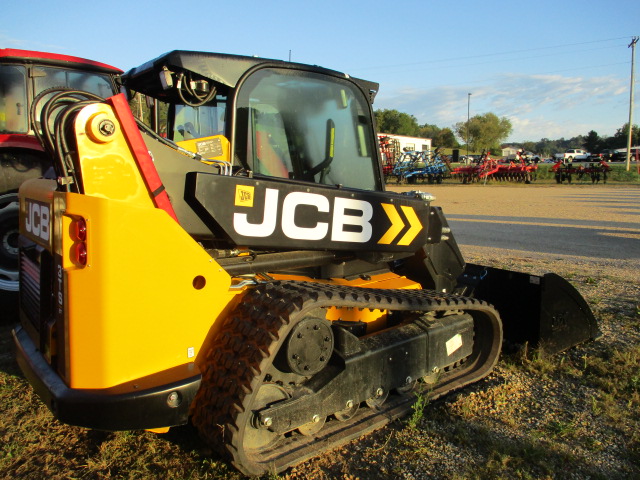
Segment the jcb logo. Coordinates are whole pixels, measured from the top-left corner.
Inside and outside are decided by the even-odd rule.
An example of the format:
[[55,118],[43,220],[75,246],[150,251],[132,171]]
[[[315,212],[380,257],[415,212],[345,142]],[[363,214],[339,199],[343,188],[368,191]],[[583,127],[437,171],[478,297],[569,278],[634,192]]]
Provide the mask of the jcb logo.
[[[261,213],[253,209],[233,212],[233,228],[237,234],[245,237],[260,238],[281,238],[282,233],[287,240],[317,241],[364,244],[368,243],[382,245],[409,246],[424,229],[413,207],[404,205],[398,207],[387,203],[372,203],[363,199],[334,196],[329,197],[319,193],[294,191],[285,194],[284,198],[280,201],[281,190],[273,188],[264,188],[264,202],[257,202],[256,210],[263,204]],[[239,207],[254,207],[254,191],[252,186],[236,185],[235,198],[235,205]]]
[[236,185],[235,205],[238,206],[253,207],[254,190],[254,186],[250,186]]
[[24,224],[25,231],[32,236],[45,241],[45,242],[49,242],[50,236],[50,209],[48,204],[27,199],[25,203],[26,207],[25,211]]
[[[290,239],[297,240],[323,240],[329,235],[330,241],[365,243],[371,239],[373,229],[370,221],[373,215],[373,208],[369,202],[361,200],[337,197],[333,198],[333,206],[328,198],[320,194],[294,191],[287,194],[283,200],[280,224],[283,234]],[[275,233],[278,222],[278,210],[279,190],[266,187],[262,223],[251,223],[248,219],[248,213],[234,213],[233,222],[234,230],[241,235],[251,237],[269,237]],[[306,219],[305,225],[296,222],[296,211],[303,206],[311,207],[311,211],[330,215],[331,223]],[[238,206],[239,190],[246,187],[237,186],[236,193],[236,204]]]
[[380,191],[368,191],[296,181],[261,178],[245,178],[198,173],[194,179],[193,200],[199,204],[199,214],[232,244],[253,248],[284,250],[320,249],[325,250],[373,252],[415,252],[418,247],[425,244],[429,237],[429,203],[421,198]]

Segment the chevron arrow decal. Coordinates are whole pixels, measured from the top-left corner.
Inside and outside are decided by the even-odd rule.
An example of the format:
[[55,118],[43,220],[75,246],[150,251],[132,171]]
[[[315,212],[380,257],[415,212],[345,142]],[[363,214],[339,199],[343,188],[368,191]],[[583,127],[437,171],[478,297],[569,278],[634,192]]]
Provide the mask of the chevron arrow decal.
[[405,225],[399,214],[396,209],[392,204],[381,203],[384,210],[391,222],[391,226],[380,239],[377,244],[390,244],[401,231]]
[[406,246],[410,244],[420,232],[422,230],[423,226],[416,214],[414,208],[407,206],[401,206],[402,209],[410,224],[410,228],[398,243],[398,245]]
[[[380,239],[377,244],[390,244],[400,233],[406,225],[394,205],[382,203],[381,204],[391,223],[390,227]],[[401,206],[403,212],[409,223],[410,228],[403,236],[397,244],[403,246],[409,246],[423,228],[423,226],[413,208],[408,206]]]

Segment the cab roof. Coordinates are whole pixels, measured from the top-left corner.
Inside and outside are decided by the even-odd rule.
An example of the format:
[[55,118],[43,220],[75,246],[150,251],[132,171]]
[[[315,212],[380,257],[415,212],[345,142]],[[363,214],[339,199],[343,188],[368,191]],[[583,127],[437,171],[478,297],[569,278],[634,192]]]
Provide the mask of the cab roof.
[[195,51],[173,50],[126,72],[123,77],[123,82],[127,87],[139,92],[153,96],[160,96],[162,88],[158,75],[165,68],[169,70],[186,70],[223,85],[234,88],[243,75],[248,71],[259,66],[269,66],[317,72],[342,78],[349,78],[361,87],[369,96],[371,104],[379,87],[377,83],[351,77],[347,74],[317,66],[308,65],[258,57]]

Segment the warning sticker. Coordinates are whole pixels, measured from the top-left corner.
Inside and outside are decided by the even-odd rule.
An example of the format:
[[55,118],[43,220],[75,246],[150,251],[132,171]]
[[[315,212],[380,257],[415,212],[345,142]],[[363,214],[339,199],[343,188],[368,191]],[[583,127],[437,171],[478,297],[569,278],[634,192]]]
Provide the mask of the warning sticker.
[[450,339],[446,342],[446,348],[448,357],[449,356],[451,355],[460,348],[463,344],[462,337],[460,334],[456,334]]

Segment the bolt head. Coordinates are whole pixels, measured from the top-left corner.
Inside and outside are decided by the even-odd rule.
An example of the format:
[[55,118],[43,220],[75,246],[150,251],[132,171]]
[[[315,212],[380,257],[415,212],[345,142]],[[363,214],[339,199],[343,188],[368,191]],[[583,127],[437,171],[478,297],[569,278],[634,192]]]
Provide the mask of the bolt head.
[[180,405],[181,401],[179,393],[174,391],[170,393],[167,397],[166,401],[168,406],[172,408],[176,408]]
[[115,125],[112,121],[107,119],[108,120],[102,120],[99,125],[99,129],[100,133],[106,136],[110,136],[114,134],[115,132]]

